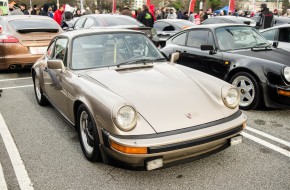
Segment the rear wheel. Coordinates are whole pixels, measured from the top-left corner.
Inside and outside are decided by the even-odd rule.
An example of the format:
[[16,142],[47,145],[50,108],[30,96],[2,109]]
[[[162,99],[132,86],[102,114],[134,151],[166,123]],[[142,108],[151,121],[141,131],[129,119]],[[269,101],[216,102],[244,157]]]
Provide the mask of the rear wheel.
[[44,96],[42,90],[40,86],[39,76],[35,74],[33,78],[34,86],[34,88],[36,99],[39,105],[43,106],[48,105],[48,101],[47,100]]
[[77,114],[77,129],[79,136],[81,147],[83,152],[85,156],[89,161],[94,162],[101,161],[101,155],[100,151],[99,146],[100,143],[96,125],[94,120],[91,114],[86,107],[82,104],[78,109]]
[[257,80],[250,74],[246,72],[240,72],[238,73],[237,73],[231,78],[230,83],[237,88],[240,93],[240,108],[246,110],[252,109],[256,109],[257,107],[260,103],[261,99],[260,90]]

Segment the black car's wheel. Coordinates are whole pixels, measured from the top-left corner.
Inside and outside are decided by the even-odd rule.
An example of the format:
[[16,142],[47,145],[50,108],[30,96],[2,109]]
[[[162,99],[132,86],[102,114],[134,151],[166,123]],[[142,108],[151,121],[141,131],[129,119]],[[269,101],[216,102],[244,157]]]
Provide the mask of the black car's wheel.
[[44,96],[41,88],[40,85],[39,79],[38,75],[35,75],[33,76],[34,88],[36,99],[39,105],[43,106],[48,105],[48,101],[47,100]]
[[240,93],[240,108],[246,110],[252,109],[256,109],[260,102],[261,97],[260,92],[261,94],[260,89],[257,80],[250,74],[246,72],[240,72],[238,73],[237,73],[231,78],[230,83],[238,89]]
[[94,120],[91,114],[86,107],[82,104],[78,109],[77,114],[77,129],[79,137],[82,150],[85,156],[89,161],[94,162],[101,161],[101,155],[100,151],[99,146],[100,143],[96,125]]

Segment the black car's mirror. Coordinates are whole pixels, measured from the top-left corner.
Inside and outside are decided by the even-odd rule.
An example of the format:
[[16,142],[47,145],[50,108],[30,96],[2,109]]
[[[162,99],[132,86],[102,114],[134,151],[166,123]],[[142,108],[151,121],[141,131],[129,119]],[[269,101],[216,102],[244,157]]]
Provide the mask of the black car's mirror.
[[279,41],[278,43],[278,41],[274,41],[272,45],[274,48],[278,48]]
[[180,57],[180,53],[178,52],[174,52],[176,53],[172,53],[170,60],[171,63],[175,63],[179,58]]
[[214,49],[212,45],[206,44],[205,45],[201,45],[200,47],[202,51],[213,51]]
[[50,69],[63,69],[64,67],[63,61],[58,59],[54,59],[52,60],[48,60],[47,63],[47,67]]

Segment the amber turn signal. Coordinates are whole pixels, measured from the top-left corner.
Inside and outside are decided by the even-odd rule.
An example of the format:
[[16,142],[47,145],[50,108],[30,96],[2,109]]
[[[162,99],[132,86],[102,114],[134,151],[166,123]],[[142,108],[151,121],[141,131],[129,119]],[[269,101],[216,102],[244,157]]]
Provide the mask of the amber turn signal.
[[290,96],[290,92],[289,91],[279,90],[278,89],[278,94],[281,95],[286,96]]
[[117,142],[111,141],[110,142],[110,146],[114,149],[124,153],[131,154],[147,154],[147,152],[148,152],[146,147],[129,147],[122,145],[115,143]]

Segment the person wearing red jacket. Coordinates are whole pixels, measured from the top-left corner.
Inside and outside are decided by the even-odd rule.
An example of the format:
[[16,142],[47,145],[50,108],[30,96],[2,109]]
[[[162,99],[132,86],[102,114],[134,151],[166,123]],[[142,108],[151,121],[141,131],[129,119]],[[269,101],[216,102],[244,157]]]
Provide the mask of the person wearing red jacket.
[[62,21],[62,14],[63,14],[65,9],[65,5],[62,5],[59,9],[54,12],[54,17],[53,17],[56,22],[60,25],[61,25]]

